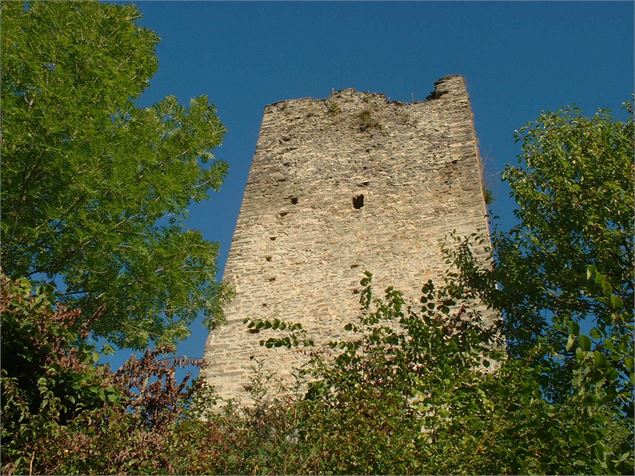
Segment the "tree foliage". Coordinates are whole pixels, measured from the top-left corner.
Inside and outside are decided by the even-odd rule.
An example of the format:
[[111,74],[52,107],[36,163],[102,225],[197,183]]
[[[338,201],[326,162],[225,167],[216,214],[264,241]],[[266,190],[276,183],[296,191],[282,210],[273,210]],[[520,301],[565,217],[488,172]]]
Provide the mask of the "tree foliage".
[[[374,297],[369,275],[364,279],[363,308],[358,321],[348,326],[350,338],[331,343],[335,355],[314,351],[309,340],[296,339],[314,353],[310,365],[300,374],[304,385],[298,393],[272,397],[266,393],[268,375],[257,368],[252,381],[254,404],[241,409],[230,402],[218,407],[215,395],[199,383],[189,387],[174,380],[173,366],[156,352],[147,352],[141,360],[133,359],[114,375],[103,370],[100,379],[89,377],[96,372],[88,351],[86,365],[72,368],[70,374],[82,376],[80,389],[91,396],[96,405],[87,405],[90,399],[69,400],[70,380],[59,377],[70,372],[57,352],[50,361],[58,371],[46,365],[39,370],[39,406],[25,407],[21,380],[3,373],[3,474],[32,471],[38,473],[267,474],[502,474],[630,474],[633,465],[632,422],[606,400],[606,387],[588,374],[604,369],[594,358],[577,360],[572,394],[558,403],[547,400],[541,390],[543,369],[536,355],[523,358],[503,358],[497,328],[485,327],[479,321],[479,312],[449,300],[447,292],[426,284],[420,305],[408,306],[398,292],[389,288],[383,297]],[[48,300],[30,292],[22,281],[18,287],[4,284],[2,317],[12,322],[37,320],[47,335],[68,332],[68,325],[53,317]],[[286,339],[273,336],[262,341],[286,346]],[[73,408],[72,418],[61,419],[61,408]],[[291,324],[283,331],[302,334],[302,327]],[[73,350],[72,340],[58,341],[63,349]],[[47,389],[60,388],[57,399]]]
[[612,400],[621,404],[625,412],[632,414],[633,356],[633,236],[634,228],[633,147],[634,127],[631,105],[627,104],[628,119],[623,122],[614,120],[607,111],[601,111],[588,119],[572,107],[559,113],[547,113],[515,134],[523,146],[518,166],[509,166],[502,177],[508,181],[518,207],[516,211],[517,223],[510,231],[493,233],[494,266],[486,268],[480,266],[472,253],[470,240],[463,241],[450,255],[451,260],[459,267],[457,291],[470,291],[504,316],[504,330],[511,356],[522,358],[541,348],[545,370],[542,389],[554,400],[565,398],[572,393],[572,370],[582,355],[575,349],[581,343],[585,352],[593,352],[597,361],[609,362]]
[[[522,358],[506,355],[505,347],[500,345],[498,328],[485,326],[481,321],[479,309],[468,301],[456,302],[448,296],[452,289],[435,290],[431,282],[424,287],[420,306],[407,306],[397,291],[389,288],[382,299],[373,297],[369,276],[363,282],[363,310],[358,323],[347,326],[354,337],[331,343],[331,347],[340,350],[333,359],[316,354],[305,373],[309,387],[303,399],[294,406],[296,445],[286,451],[285,464],[295,463],[289,473],[396,474],[630,474],[634,460],[632,444],[633,424],[614,397],[615,375],[612,369],[616,363],[599,360],[582,339],[572,347],[579,358],[572,363],[569,395],[556,401],[546,397],[543,387],[550,368],[543,359],[544,347],[536,346]],[[272,474],[281,471],[280,461],[263,458],[253,463],[273,465]],[[285,346],[289,340],[273,337],[262,341],[264,345]],[[306,342],[301,329],[287,324],[298,336],[290,342]]]
[[140,15],[136,7],[89,2],[3,2],[2,9],[2,108],[3,112],[2,169],[2,260],[4,271],[13,278],[26,277],[57,286],[60,300],[91,315],[101,308],[104,313],[91,330],[119,345],[142,347],[151,341],[167,343],[187,336],[188,325],[201,310],[211,319],[218,314],[221,291],[215,281],[217,245],[206,242],[198,232],[183,229],[182,224],[189,203],[207,198],[209,190],[220,187],[227,165],[213,157],[209,150],[219,145],[225,130],[205,96],[197,97],[186,108],[171,96],[147,108],[136,107],[136,102],[158,66],[154,49],[159,39],[154,33],[135,24]]
[[2,394],[1,446],[2,474],[76,474],[126,472],[163,472],[170,466],[165,449],[173,432],[173,426],[191,405],[193,394],[201,389],[200,381],[188,386],[188,376],[179,383],[175,377],[175,368],[187,365],[202,365],[200,361],[189,359],[173,359],[164,354],[172,349],[162,348],[147,352],[139,359],[133,356],[119,371],[113,372],[106,366],[97,364],[100,356],[95,347],[85,342],[91,320],[100,319],[99,314],[83,320],[80,310],[70,310],[59,304],[53,307],[52,298],[45,288],[33,289],[27,279],[12,280],[1,274],[0,310],[3,337],[1,386]]

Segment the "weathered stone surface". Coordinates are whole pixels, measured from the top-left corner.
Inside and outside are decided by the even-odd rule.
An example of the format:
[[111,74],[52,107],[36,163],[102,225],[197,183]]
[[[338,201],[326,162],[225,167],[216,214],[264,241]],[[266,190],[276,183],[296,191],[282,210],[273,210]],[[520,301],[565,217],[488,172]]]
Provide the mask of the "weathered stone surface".
[[445,235],[454,230],[462,236],[477,231],[488,233],[478,150],[471,108],[463,77],[453,76],[439,80],[427,101],[406,104],[389,101],[382,95],[343,90],[325,100],[299,99],[267,105],[224,276],[235,289],[236,297],[226,308],[227,323],[210,335],[205,354],[209,365],[204,374],[223,396],[244,399],[254,357],[265,360],[265,368],[274,370],[284,378],[303,358],[300,352],[258,346],[264,335],[247,333],[244,318],[278,318],[301,323],[318,342],[340,335],[344,324],[354,319],[359,309],[359,282],[365,269],[373,273],[376,290],[392,285],[411,298],[417,298],[423,282],[441,277],[445,266],[439,247]]

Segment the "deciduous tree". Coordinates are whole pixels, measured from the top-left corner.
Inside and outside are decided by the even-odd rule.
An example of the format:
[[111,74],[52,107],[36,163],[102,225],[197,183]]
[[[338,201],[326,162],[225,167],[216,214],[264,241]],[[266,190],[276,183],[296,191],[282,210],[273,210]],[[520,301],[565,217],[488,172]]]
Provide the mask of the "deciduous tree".
[[167,343],[187,336],[189,323],[202,311],[211,322],[218,313],[222,290],[215,281],[217,246],[204,240],[200,233],[182,228],[188,204],[205,199],[209,191],[219,189],[227,167],[209,151],[220,144],[225,130],[205,96],[194,98],[187,108],[170,96],[147,108],[135,104],[158,66],[154,49],[159,37],[136,23],[140,15],[134,6],[88,2],[4,2],[2,8],[2,251],[3,270],[13,278],[24,277],[54,285],[62,302],[82,309],[85,317],[103,308],[104,314],[91,331],[119,345],[141,347],[152,341]]
[[627,413],[633,412],[633,280],[634,184],[633,151],[634,124],[631,104],[626,104],[627,120],[615,120],[608,111],[600,111],[591,117],[584,117],[579,110],[571,108],[555,113],[544,113],[537,120],[516,132],[517,140],[523,144],[518,166],[508,166],[503,175],[517,204],[517,224],[508,231],[493,233],[494,264],[489,268],[482,268],[472,254],[469,239],[449,255],[458,268],[459,289],[476,295],[503,315],[510,355],[519,359],[536,352],[537,345],[541,348],[545,367],[543,390],[553,399],[567,398],[572,390],[572,372],[581,355],[576,349],[579,345],[599,362],[609,362],[614,402],[619,402]]

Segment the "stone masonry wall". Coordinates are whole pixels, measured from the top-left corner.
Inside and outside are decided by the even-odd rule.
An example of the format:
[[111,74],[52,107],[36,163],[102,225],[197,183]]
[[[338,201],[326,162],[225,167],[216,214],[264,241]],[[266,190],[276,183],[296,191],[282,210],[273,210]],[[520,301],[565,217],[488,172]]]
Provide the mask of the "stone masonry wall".
[[259,347],[259,341],[269,335],[247,333],[244,318],[278,318],[301,323],[318,342],[340,335],[344,325],[355,318],[359,309],[359,283],[365,269],[372,272],[376,292],[392,285],[414,300],[425,280],[441,278],[445,265],[439,248],[444,236],[455,229],[461,236],[477,231],[488,233],[476,134],[465,82],[459,75],[439,79],[427,101],[406,104],[387,100],[383,95],[358,92],[350,88],[336,93],[326,100],[300,99],[280,102],[265,107],[260,134],[223,278],[233,286],[237,295],[226,308],[227,323],[211,333],[205,351],[209,366],[203,374],[226,397],[245,399],[254,359],[264,359],[265,367],[288,379],[292,368],[304,361],[299,351]]

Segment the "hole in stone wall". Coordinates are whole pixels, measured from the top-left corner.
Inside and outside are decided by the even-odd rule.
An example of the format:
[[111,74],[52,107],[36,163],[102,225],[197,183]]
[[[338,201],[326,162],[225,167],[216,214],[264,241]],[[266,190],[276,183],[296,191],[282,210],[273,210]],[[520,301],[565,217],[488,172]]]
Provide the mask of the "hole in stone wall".
[[354,264],[349,267],[352,269],[354,269],[359,267],[359,264]]
[[297,204],[299,200],[298,199],[297,197],[290,197],[290,199],[291,203],[295,205],[296,204]]
[[280,212],[279,215],[281,217],[283,217],[287,215],[289,213],[287,212]]
[[363,194],[359,194],[361,195],[354,196],[352,200],[353,206],[355,209],[359,209],[363,207],[364,205],[364,196]]
[[268,262],[272,260],[272,257],[270,256],[266,256],[265,258]]
[[275,277],[271,277],[269,278],[268,279],[269,282],[273,282],[277,279]]
[[270,236],[270,239],[271,241],[275,241],[277,237],[273,236]]
[[369,181],[365,181],[360,183],[357,185],[360,187],[368,187],[370,182]]
[[359,289],[355,289],[351,292],[354,294],[359,294],[360,292],[360,290]]

